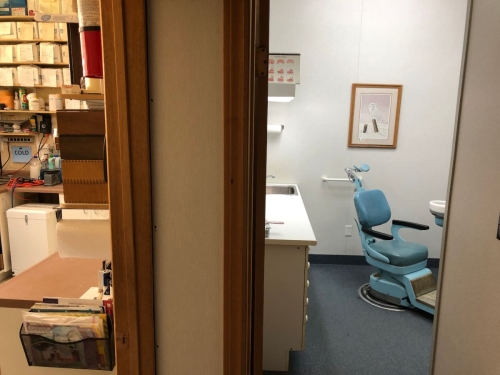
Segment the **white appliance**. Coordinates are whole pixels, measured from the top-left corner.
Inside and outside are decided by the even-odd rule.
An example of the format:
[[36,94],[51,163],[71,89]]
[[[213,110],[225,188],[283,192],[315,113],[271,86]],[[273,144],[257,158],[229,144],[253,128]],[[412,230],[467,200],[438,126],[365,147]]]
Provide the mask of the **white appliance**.
[[8,227],[10,247],[12,270],[15,275],[20,273],[35,264],[43,260],[56,251],[56,243],[57,205],[49,204],[35,204],[26,204],[10,209],[6,212],[8,223]]

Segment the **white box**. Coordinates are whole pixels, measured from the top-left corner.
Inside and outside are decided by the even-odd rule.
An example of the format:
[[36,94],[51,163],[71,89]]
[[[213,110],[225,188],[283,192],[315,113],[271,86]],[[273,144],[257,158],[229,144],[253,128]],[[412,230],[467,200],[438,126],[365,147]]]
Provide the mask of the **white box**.
[[69,68],[64,68],[62,69],[63,75],[63,85],[67,85],[70,86],[72,85],[71,81],[71,77],[70,70]]
[[70,63],[69,49],[68,45],[61,45],[61,52],[62,62],[68,64]]
[[40,49],[38,45],[34,43],[28,43],[16,45],[16,53],[18,62],[40,62]]
[[8,210],[6,214],[8,222],[8,227],[12,268],[13,273],[17,275],[25,270],[56,252],[56,226],[57,222],[56,213],[56,209],[57,205],[49,204],[25,204]]
[[6,68],[0,68],[0,86],[19,86],[18,73],[16,68],[15,67],[13,68],[10,67]]
[[13,40],[17,39],[17,27],[16,22],[0,22],[0,39],[7,40]]
[[33,87],[36,85],[41,85],[41,69],[37,67],[33,66],[18,66],[17,71],[18,81],[20,86]]
[[48,68],[44,69],[41,69],[42,80],[42,84],[43,86],[52,87],[61,87],[62,85],[63,76],[62,73],[62,69],[59,69]]
[[56,39],[58,32],[58,23],[50,22],[38,22],[38,29],[39,39],[49,41],[56,40]]
[[0,62],[5,63],[9,63],[16,62],[17,60],[17,50],[16,45],[0,45]]
[[62,62],[61,50],[61,46],[59,44],[49,43],[40,43],[40,62],[48,64],[58,63]]
[[76,15],[77,15],[77,1],[75,0],[61,0],[61,14]]
[[41,13],[50,14],[60,14],[60,6],[61,8],[60,0],[38,0],[38,9]]
[[64,41],[68,41],[68,33],[67,23],[58,23],[58,32],[57,39]]
[[39,39],[38,27],[36,22],[17,22],[17,29],[18,39],[21,40],[34,40]]

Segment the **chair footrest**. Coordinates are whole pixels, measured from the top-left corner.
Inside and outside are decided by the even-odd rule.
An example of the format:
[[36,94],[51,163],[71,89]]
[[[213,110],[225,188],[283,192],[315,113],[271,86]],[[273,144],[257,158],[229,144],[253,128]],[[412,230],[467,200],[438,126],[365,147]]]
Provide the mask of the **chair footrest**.
[[417,301],[429,307],[434,308],[435,308],[437,290],[433,290],[416,298]]

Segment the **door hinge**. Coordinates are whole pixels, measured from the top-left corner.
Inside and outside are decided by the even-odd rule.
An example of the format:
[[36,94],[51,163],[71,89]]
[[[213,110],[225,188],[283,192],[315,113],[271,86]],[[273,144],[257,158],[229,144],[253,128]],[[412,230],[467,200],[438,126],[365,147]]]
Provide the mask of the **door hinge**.
[[256,50],[255,59],[256,67],[255,71],[256,77],[266,77],[267,79],[268,71],[268,51],[266,47],[257,47]]
[[119,348],[128,348],[129,344],[128,333],[116,333],[115,341],[116,343],[116,347]]

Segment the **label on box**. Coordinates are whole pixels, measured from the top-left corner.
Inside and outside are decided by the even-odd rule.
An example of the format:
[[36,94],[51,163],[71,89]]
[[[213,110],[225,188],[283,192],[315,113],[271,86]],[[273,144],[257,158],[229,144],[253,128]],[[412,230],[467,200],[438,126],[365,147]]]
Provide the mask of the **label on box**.
[[11,12],[12,16],[21,16],[26,15],[26,8],[24,7],[18,7],[14,8],[11,8]]

